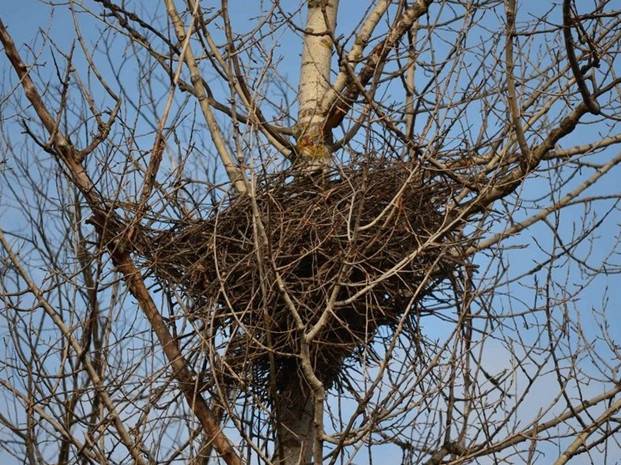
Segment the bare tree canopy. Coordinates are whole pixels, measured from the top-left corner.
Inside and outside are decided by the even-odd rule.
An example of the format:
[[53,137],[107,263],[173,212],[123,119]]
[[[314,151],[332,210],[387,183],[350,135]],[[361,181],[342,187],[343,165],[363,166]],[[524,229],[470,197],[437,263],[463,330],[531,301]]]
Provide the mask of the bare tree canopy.
[[374,464],[612,464],[621,462],[621,321],[616,311],[619,305],[621,165],[621,3],[611,0],[541,2],[510,0],[236,0],[70,0],[61,2],[28,0],[0,6],[0,42],[3,48],[0,93],[0,462],[50,464]]

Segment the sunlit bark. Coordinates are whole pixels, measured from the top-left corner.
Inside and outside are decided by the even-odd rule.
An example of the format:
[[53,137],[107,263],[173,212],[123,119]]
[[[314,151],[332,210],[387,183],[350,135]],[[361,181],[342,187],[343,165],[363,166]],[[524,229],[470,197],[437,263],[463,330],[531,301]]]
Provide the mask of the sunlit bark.
[[303,42],[303,46],[298,95],[298,101],[297,146],[301,161],[312,169],[329,163],[332,151],[330,146],[332,139],[330,129],[326,125],[328,110],[324,105],[324,97],[331,87],[331,76],[334,47],[334,38],[339,0],[309,0]]

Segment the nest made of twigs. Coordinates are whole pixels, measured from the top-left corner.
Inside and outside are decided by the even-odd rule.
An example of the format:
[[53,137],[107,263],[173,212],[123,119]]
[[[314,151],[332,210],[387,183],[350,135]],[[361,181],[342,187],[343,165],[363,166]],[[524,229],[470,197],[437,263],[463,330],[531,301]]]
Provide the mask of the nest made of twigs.
[[330,306],[331,310],[328,322],[313,341],[311,355],[314,369],[321,381],[329,386],[336,380],[345,360],[355,356],[356,349],[369,343],[380,326],[395,323],[406,309],[421,301],[429,291],[429,284],[460,266],[459,253],[461,239],[446,233],[438,234],[445,220],[444,209],[455,187],[452,181],[427,173],[410,163],[391,161],[342,168],[329,176],[288,177],[284,175],[266,178],[253,194],[231,198],[224,206],[214,209],[206,220],[180,222],[168,231],[153,234],[146,249],[147,265],[163,283],[181,290],[192,302],[191,318],[202,319],[213,334],[222,330],[230,340],[223,359],[221,378],[254,383],[258,390],[265,389],[270,378],[278,385],[286,384],[297,369],[301,335],[292,306],[308,331]]

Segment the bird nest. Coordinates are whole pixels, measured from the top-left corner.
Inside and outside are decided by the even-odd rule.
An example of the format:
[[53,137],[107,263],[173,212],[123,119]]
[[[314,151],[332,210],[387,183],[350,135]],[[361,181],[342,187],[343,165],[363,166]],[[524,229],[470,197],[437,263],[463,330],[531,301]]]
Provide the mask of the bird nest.
[[310,359],[316,374],[326,386],[333,385],[346,363],[357,357],[361,348],[370,345],[381,326],[395,324],[407,309],[411,310],[433,291],[433,283],[446,277],[461,265],[459,250],[463,248],[463,240],[454,233],[441,233],[446,222],[445,207],[456,187],[452,181],[403,162],[377,162],[338,170],[320,179],[313,177],[271,176],[259,183],[253,195],[232,197],[203,220],[180,222],[168,231],[152,234],[145,250],[146,264],[164,285],[175,288],[191,301],[190,317],[205,322],[205,335],[226,342],[216,374],[221,382],[252,383],[260,392],[272,383],[281,388],[299,373],[300,338],[328,311],[327,320],[310,345]]

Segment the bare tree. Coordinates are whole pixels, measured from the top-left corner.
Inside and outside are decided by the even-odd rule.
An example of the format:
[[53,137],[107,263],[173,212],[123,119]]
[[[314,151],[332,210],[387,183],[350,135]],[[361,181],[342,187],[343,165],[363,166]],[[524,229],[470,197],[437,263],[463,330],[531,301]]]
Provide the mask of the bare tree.
[[0,105],[2,132],[0,257],[2,337],[0,435],[1,460],[32,464],[187,463],[265,464],[412,463],[617,463],[621,458],[621,327],[614,311],[621,296],[612,284],[619,274],[619,188],[611,179],[619,175],[621,11],[615,1],[561,2],[420,0],[265,2],[71,0],[47,5],[55,15],[27,46],[14,38],[20,24],[0,21],[0,38],[6,58]]

